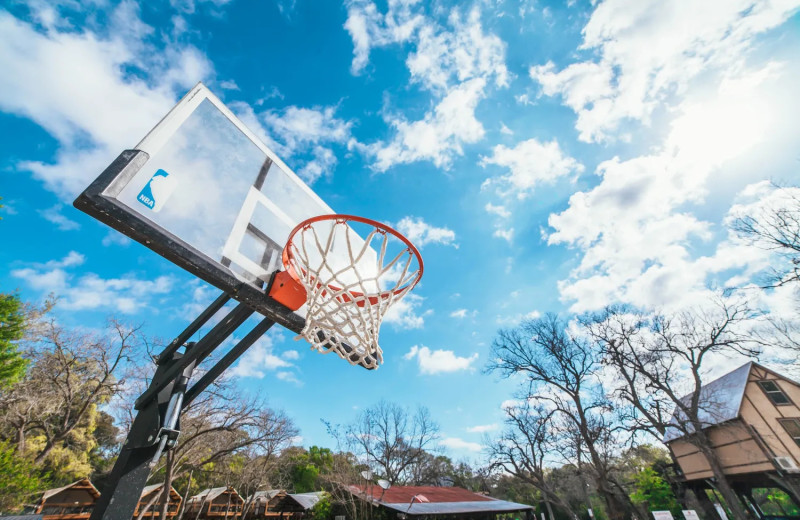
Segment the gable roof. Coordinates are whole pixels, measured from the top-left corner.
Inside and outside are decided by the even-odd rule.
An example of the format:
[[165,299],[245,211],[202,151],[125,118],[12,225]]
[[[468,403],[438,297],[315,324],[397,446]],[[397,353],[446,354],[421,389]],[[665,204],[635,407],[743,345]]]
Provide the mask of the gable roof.
[[309,492],[311,493],[289,494],[286,496],[290,497],[302,507],[307,510],[312,508],[318,503],[322,496],[323,492]]
[[[723,423],[737,418],[738,416],[751,370],[754,366],[764,370],[783,380],[797,384],[792,380],[767,368],[755,362],[749,362],[741,366],[701,387],[700,394],[698,415],[705,428]],[[690,434],[693,430],[689,424],[682,429],[676,426],[668,426],[662,442],[667,443],[687,435],[686,429]],[[670,424],[679,425],[685,422],[685,415],[677,409],[673,414]],[[681,402],[688,403],[691,395],[682,397]]]
[[79,485],[81,485],[81,489],[84,489],[96,499],[100,496],[99,492],[89,479],[84,478],[62,487],[47,490],[42,494],[41,502],[45,501],[57,494]]
[[197,494],[189,499],[190,502],[201,501],[204,499],[207,502],[211,502],[218,497],[224,493],[229,490],[238,497],[239,496],[235,489],[231,487],[222,486],[224,487],[221,487],[206,489]]
[[[385,491],[378,486],[350,486],[351,492],[362,497],[366,496],[372,499],[375,503],[398,512],[410,515],[447,515],[477,513],[499,513],[530,510],[532,506],[497,499],[456,487],[414,486],[393,486]],[[411,501],[414,497],[419,495],[423,496],[428,502]]]

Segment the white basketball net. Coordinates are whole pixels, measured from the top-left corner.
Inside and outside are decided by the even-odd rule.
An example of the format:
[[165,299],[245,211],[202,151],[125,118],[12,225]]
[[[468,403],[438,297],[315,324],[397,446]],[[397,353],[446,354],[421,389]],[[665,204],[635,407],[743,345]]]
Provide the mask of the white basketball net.
[[[298,230],[290,243],[290,264],[307,293],[307,307],[306,324],[300,335],[310,343],[312,349],[322,353],[334,352],[353,365],[359,364],[367,368],[377,368],[383,361],[379,340],[380,325],[388,309],[412,289],[421,276],[420,268],[412,251],[404,244],[402,250],[387,259],[390,244],[396,247],[398,240],[391,240],[391,233],[375,227],[364,240],[342,219],[314,222]],[[374,240],[376,248],[370,247]]]

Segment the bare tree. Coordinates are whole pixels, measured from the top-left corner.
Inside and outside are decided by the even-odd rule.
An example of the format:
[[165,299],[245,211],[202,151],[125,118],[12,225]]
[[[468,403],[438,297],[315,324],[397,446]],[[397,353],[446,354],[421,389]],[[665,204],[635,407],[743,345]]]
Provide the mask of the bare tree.
[[784,258],[785,266],[774,270],[768,281],[768,287],[777,287],[791,283],[800,282],[800,187],[783,187],[775,185],[775,196],[770,197],[766,203],[760,205],[748,214],[740,214],[731,222],[731,227],[738,235],[757,247],[775,252]]
[[487,440],[489,460],[493,466],[502,468],[506,472],[535,487],[541,494],[551,519],[555,518],[551,505],[559,507],[570,517],[576,517],[575,513],[567,502],[563,500],[549,480],[548,456],[558,450],[556,445],[561,437],[553,424],[554,411],[549,411],[541,405],[533,405],[526,400],[521,405],[506,408],[506,429],[496,440]]
[[33,455],[36,463],[41,463],[54,448],[64,443],[78,427],[84,426],[100,404],[106,403],[125,383],[125,375],[131,354],[140,344],[139,329],[111,319],[106,333],[85,333],[64,328],[51,319],[36,324],[30,331],[26,343],[27,356],[31,361],[31,366],[24,380],[0,396],[0,406],[3,410],[3,427],[14,432],[13,436],[21,453],[27,450],[26,437],[32,434],[44,436],[44,445]]
[[621,383],[616,393],[638,414],[633,427],[645,430],[662,439],[671,427],[678,431],[705,456],[717,481],[717,487],[736,518],[750,518],[750,513],[742,505],[727,479],[706,428],[714,424],[730,400],[730,396],[701,391],[709,357],[715,354],[732,354],[757,355],[758,348],[747,335],[737,330],[739,325],[753,316],[745,305],[727,305],[721,302],[714,308],[682,312],[671,316],[637,314],[624,309],[612,308],[583,322],[590,335],[597,340],[604,354],[604,361],[614,368]]
[[419,407],[414,413],[397,404],[381,401],[375,405],[363,410],[354,422],[344,427],[343,432],[339,429],[329,429],[331,434],[341,439],[346,450],[362,457],[366,464],[392,484],[404,484],[413,480],[414,466],[424,461],[425,451],[436,451],[439,432],[439,426],[433,421],[427,408]]
[[493,360],[486,369],[498,372],[506,377],[524,375],[526,388],[523,398],[546,406],[556,416],[563,419],[567,428],[578,436],[581,442],[580,455],[584,449],[594,481],[606,504],[609,517],[613,519],[628,518],[637,512],[624,489],[615,478],[613,452],[616,448],[613,436],[616,426],[613,422],[613,409],[597,377],[601,367],[591,344],[582,338],[569,332],[569,325],[553,314],[540,319],[525,320],[517,328],[499,331],[492,348]]

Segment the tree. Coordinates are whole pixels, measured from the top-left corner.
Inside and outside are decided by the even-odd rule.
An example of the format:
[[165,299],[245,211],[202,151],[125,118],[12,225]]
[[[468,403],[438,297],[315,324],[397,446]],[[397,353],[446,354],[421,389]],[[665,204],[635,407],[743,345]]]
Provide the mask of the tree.
[[[587,331],[598,343],[604,355],[604,362],[614,368],[621,377],[623,389],[620,394],[634,410],[640,412],[648,431],[662,439],[668,428],[675,429],[705,456],[717,482],[716,486],[736,518],[750,518],[750,513],[742,505],[727,479],[706,428],[712,425],[731,397],[727,395],[714,395],[702,391],[704,374],[710,357],[735,353],[752,356],[758,354],[758,347],[740,328],[753,315],[745,305],[717,302],[715,306],[689,310],[669,316],[640,314],[621,308],[608,308],[604,312],[584,321]],[[636,397],[655,394],[664,398],[654,401]],[[666,400],[671,408],[662,407]]]
[[311,520],[329,520],[332,518],[333,510],[330,494],[323,492],[318,501],[313,507],[311,511]]
[[774,270],[768,281],[767,287],[777,287],[792,283],[800,283],[800,187],[781,187],[773,184],[774,190],[757,204],[738,214],[731,221],[731,227],[736,234],[756,247],[775,252],[784,260],[784,265]]
[[680,508],[668,483],[650,467],[644,469],[635,476],[633,481],[634,491],[630,496],[633,503],[643,507],[645,512],[657,510],[671,510],[675,516],[680,514]]
[[20,456],[16,453],[15,446],[7,442],[0,442],[0,512],[10,512],[19,510],[29,499],[30,495],[46,487],[46,479],[42,478],[39,471],[30,460]]
[[92,473],[91,453],[98,447],[95,431],[104,418],[99,410],[125,384],[125,371],[129,356],[138,346],[138,330],[111,320],[107,330],[101,333],[89,333],[68,329],[56,323],[54,318],[31,320],[24,343],[26,358],[30,359],[30,367],[24,378],[13,387],[0,393],[0,437],[13,440],[19,454],[32,458],[35,463],[51,471],[53,483],[58,484]]
[[570,332],[569,325],[553,314],[543,318],[523,321],[518,327],[499,331],[492,347],[492,360],[486,369],[497,372],[506,377],[523,376],[524,386],[522,400],[541,403],[562,421],[567,432],[573,434],[575,463],[583,476],[584,454],[588,463],[587,469],[606,505],[607,513],[611,519],[631,517],[637,511],[614,474],[614,461],[612,455],[617,445],[612,418],[613,408],[604,392],[599,378],[600,364],[593,347],[587,340]]
[[549,518],[554,518],[552,507],[554,505],[562,510],[571,517],[575,517],[575,513],[569,504],[560,496],[550,480],[547,466],[548,456],[557,451],[557,445],[560,437],[553,425],[553,411],[548,412],[543,405],[533,405],[525,399],[522,404],[506,408],[506,428],[499,438],[489,443],[489,457],[491,464],[502,469],[509,474],[529,484],[539,491],[547,509]]
[[18,346],[18,342],[23,339],[26,323],[26,314],[23,304],[17,295],[0,293],[0,389],[10,387],[24,376],[28,362],[23,356]]
[[435,451],[439,433],[439,426],[433,421],[427,408],[419,407],[414,413],[397,404],[381,401],[375,405],[363,410],[354,422],[346,426],[343,432],[338,428],[329,428],[329,432],[343,442],[347,450],[363,458],[364,462],[378,474],[393,484],[404,484],[413,480],[415,466],[423,462],[426,451]]

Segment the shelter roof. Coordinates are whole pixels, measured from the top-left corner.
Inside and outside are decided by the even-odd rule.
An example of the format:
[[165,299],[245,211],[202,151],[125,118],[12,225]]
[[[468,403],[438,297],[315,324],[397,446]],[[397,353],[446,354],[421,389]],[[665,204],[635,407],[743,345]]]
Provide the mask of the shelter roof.
[[206,503],[212,501],[224,493],[229,490],[238,495],[235,490],[231,487],[226,487],[221,487],[206,489],[191,498],[190,501],[197,501],[205,499]]
[[[501,500],[456,487],[412,486],[394,486],[385,491],[377,486],[351,486],[351,491],[360,496],[366,496],[378,504],[393,510],[410,515],[435,515],[481,513],[499,513],[530,510],[533,506]],[[428,502],[419,502],[420,495]]]
[[324,492],[309,492],[311,493],[291,494],[287,495],[295,501],[302,507],[307,510],[313,508],[319,501],[323,493]]
[[253,494],[252,498],[259,498],[264,497],[270,499],[282,492],[286,491],[282,489],[272,489],[270,490],[265,490],[257,491]]
[[95,499],[99,498],[100,494],[96,487],[91,483],[89,479],[84,478],[62,487],[47,490],[43,493],[41,501],[45,501],[55,495],[72,488],[84,489],[92,495]]

